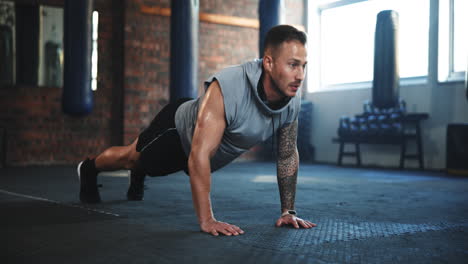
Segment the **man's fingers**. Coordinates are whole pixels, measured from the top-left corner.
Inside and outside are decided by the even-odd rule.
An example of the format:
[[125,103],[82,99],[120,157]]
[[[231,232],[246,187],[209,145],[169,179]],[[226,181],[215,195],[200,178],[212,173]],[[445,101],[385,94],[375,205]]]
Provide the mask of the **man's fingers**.
[[242,229],[235,225],[230,225],[229,228],[231,229],[228,229],[232,232],[230,233],[233,233],[235,236],[237,232],[237,234],[242,234],[245,232]]
[[300,223],[302,227],[307,228],[311,228],[312,226],[310,222],[302,220],[297,221]]
[[293,223],[292,223],[295,228],[298,229],[299,228],[298,221],[294,220],[293,219]]
[[277,220],[276,225],[278,227],[280,227],[282,224],[282,218],[281,218]]
[[227,229],[230,233],[234,235],[238,235],[239,234],[234,228],[234,226],[229,226]]
[[233,225],[235,226],[233,226],[236,231],[240,234],[243,234],[245,232],[237,226]]
[[220,232],[227,236],[231,236],[232,235],[230,231],[227,229],[225,229]]
[[237,226],[228,223],[217,221],[215,221],[215,222],[201,230],[202,231],[208,233],[209,233],[214,236],[219,236],[220,234],[228,236],[243,234],[245,232]]
[[308,221],[302,220],[301,219],[300,224],[305,228],[311,228],[312,227],[310,223]]
[[309,228],[309,227],[306,222],[298,219],[297,218],[297,223],[301,226],[305,228]]
[[308,226],[312,227],[316,227],[317,225],[309,221],[305,220],[303,220]]
[[223,223],[223,225],[219,231],[218,229],[218,231],[227,236],[236,235],[242,234],[243,232],[243,230],[242,230],[238,227],[237,226],[226,223]]
[[276,226],[279,227],[285,224],[287,225],[291,225],[295,228],[297,229],[302,227],[307,229],[309,228],[316,227],[317,225],[311,222],[300,218],[294,217],[282,217],[278,219],[276,223]]

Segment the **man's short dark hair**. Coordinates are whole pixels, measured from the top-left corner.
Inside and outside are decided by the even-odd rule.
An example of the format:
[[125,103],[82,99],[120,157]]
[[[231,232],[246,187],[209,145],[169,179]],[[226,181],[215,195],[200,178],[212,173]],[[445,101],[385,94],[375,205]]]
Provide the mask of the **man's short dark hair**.
[[288,25],[279,25],[271,28],[267,33],[265,38],[264,47],[264,52],[271,48],[274,52],[283,42],[287,42],[291,41],[296,40],[305,45],[307,40],[307,36],[304,32],[299,30],[292,26]]

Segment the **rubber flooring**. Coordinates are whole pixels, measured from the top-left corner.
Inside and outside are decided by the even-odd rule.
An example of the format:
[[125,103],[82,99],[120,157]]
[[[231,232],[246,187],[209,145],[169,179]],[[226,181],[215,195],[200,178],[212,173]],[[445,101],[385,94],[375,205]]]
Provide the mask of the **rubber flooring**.
[[234,163],[212,175],[212,201],[216,219],[238,225],[245,231],[244,235],[230,237],[222,236],[216,237],[200,232],[192,204],[188,175],[178,173],[165,177],[147,178],[144,202],[127,201],[125,195],[128,185],[128,172],[102,173],[99,177],[100,191],[103,202],[96,205],[85,205],[78,202],[79,185],[74,167],[33,167],[0,169],[0,263],[256,263],[468,263],[468,178],[452,177],[436,172],[347,168],[324,165],[301,165],[298,179],[296,206],[299,216],[319,225],[312,229],[276,228],[274,224],[278,217],[280,208],[275,165],[271,163]]

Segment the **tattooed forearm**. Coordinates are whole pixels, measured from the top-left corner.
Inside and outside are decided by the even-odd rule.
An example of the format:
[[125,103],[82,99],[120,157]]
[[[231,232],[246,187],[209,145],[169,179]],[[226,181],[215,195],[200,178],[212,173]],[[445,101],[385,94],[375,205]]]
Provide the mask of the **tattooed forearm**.
[[278,150],[277,173],[281,204],[281,209],[294,209],[295,196],[297,180],[297,175],[299,164],[299,158],[296,145],[297,131],[297,120],[296,122],[280,130],[278,141]]
[[292,175],[282,175],[279,173],[281,165],[278,165],[278,183],[280,195],[281,205],[281,209],[294,209],[295,198],[297,179],[297,168]]

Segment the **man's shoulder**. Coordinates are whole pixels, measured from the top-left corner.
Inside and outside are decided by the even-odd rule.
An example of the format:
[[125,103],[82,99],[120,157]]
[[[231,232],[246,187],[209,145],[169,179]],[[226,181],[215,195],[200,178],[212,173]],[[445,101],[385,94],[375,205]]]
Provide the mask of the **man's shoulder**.
[[219,72],[223,72],[235,74],[246,74],[252,72],[256,72],[261,69],[261,61],[260,59],[256,59],[254,60],[248,61],[241,64],[233,65],[226,67]]
[[227,78],[231,79],[232,78],[237,78],[241,75],[242,75],[244,71],[242,65],[232,65],[227,67],[226,67],[219,71],[215,76],[218,76]]
[[249,61],[242,64],[234,65],[224,68],[210,77],[207,81],[209,83],[214,82],[212,81],[217,80],[223,89],[229,87],[229,89],[238,89],[244,86],[243,84],[248,84],[244,81],[250,79],[250,75],[258,71],[258,60],[252,60],[254,61]]

